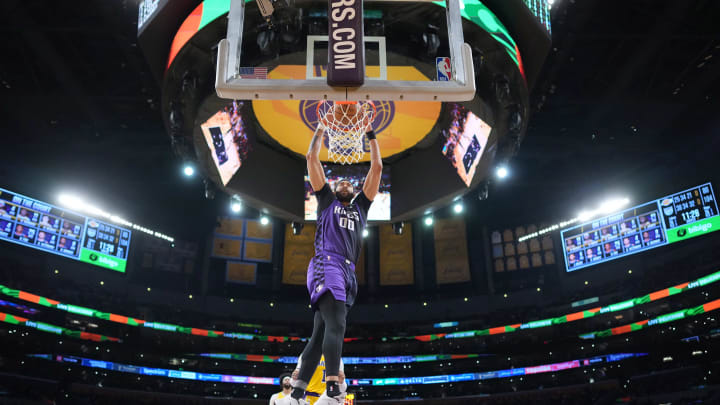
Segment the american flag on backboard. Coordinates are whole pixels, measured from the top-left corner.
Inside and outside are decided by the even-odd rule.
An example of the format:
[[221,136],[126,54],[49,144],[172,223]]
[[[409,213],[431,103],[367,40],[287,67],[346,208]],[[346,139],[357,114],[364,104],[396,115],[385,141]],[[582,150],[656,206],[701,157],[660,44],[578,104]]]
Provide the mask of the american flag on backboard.
[[267,79],[268,67],[239,67],[239,77],[242,79]]

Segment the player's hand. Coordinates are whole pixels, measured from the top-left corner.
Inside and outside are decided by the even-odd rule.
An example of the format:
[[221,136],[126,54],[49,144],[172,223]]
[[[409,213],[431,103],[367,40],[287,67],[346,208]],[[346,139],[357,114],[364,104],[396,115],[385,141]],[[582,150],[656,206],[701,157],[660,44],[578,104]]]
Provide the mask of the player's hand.
[[299,376],[299,369],[295,369],[292,374],[291,377],[293,380],[297,380],[297,379]]
[[366,133],[374,129],[372,127],[373,117],[366,117],[368,118],[364,118],[365,130]]

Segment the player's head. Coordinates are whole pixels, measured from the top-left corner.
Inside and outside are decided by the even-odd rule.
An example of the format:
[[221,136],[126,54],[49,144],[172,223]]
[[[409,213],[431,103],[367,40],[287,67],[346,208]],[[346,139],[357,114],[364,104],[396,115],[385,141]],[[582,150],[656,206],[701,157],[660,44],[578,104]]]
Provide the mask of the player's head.
[[291,374],[289,373],[282,373],[279,378],[280,384],[283,389],[288,389],[292,388],[291,383]]
[[15,233],[19,235],[23,233],[24,231],[24,226],[18,224],[16,227]]
[[339,201],[343,203],[347,203],[351,202],[354,196],[354,188],[352,184],[349,180],[345,179],[339,179],[335,185],[335,193],[336,197]]
[[46,235],[44,231],[40,231],[38,234],[38,239],[43,240],[45,240]]

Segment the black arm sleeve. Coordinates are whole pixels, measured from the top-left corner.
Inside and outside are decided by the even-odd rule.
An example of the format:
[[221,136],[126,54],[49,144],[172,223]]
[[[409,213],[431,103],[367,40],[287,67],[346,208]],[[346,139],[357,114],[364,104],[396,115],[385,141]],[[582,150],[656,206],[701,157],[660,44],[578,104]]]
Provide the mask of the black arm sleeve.
[[317,218],[319,219],[322,212],[332,204],[335,199],[335,196],[330,187],[326,182],[323,187],[315,193],[317,201]]
[[367,220],[368,211],[372,203],[367,197],[363,191],[362,191],[355,197],[354,201],[364,218]]

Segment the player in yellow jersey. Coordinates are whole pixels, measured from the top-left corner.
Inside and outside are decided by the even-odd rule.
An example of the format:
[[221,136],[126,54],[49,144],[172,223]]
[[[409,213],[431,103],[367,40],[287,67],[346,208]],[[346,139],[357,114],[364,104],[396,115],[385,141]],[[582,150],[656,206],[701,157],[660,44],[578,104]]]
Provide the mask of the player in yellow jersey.
[[[343,403],[347,389],[347,385],[345,381],[344,366],[342,360],[340,361],[339,380],[339,386],[341,395],[332,399],[326,395],[326,372],[324,355],[321,359],[310,380],[305,391],[305,400],[299,404],[307,403],[311,405],[321,405]],[[292,375],[293,380],[297,379],[302,361],[302,357],[300,357],[297,365]],[[281,401],[276,405],[284,405],[288,401]]]
[[278,405],[279,400],[289,396],[292,390],[291,379],[291,375],[287,373],[280,375],[280,384],[282,388],[282,391],[277,393],[272,396],[270,400],[269,405]]

